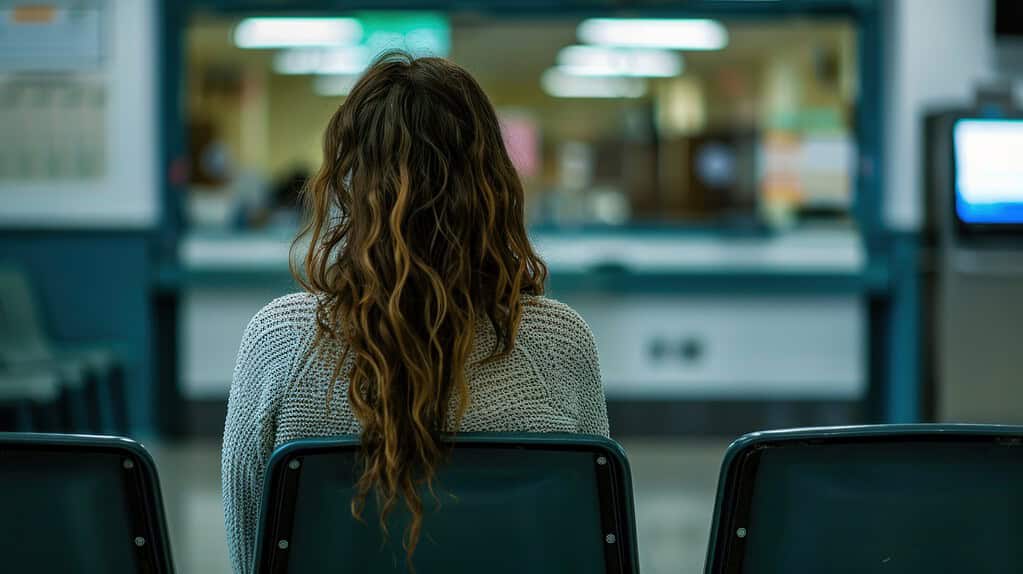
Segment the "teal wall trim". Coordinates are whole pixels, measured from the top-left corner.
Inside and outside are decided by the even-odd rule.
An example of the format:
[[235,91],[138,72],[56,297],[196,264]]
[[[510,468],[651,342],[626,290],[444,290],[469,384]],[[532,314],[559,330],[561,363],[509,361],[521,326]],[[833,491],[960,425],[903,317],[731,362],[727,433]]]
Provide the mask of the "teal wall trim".
[[919,240],[916,234],[893,234],[889,246],[891,279],[891,292],[885,320],[887,365],[886,384],[882,397],[884,423],[921,423],[922,391],[920,335],[919,331],[921,307],[920,302]]

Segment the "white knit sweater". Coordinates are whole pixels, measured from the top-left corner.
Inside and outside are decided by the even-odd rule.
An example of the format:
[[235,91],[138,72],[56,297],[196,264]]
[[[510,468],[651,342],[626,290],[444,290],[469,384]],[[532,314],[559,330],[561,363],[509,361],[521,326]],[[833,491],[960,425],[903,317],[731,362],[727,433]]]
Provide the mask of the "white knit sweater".
[[[222,456],[222,486],[228,544],[234,571],[247,574],[253,570],[255,537],[265,469],[272,449],[288,441],[305,437],[359,434],[360,428],[348,405],[346,380],[339,381],[328,409],[326,398],[327,384],[333,369],[331,361],[307,352],[315,332],[315,298],[308,294],[294,294],[274,300],[255,315],[245,331],[231,385]],[[477,329],[474,350],[465,371],[471,400],[460,426],[461,431],[573,432],[608,436],[609,429],[594,337],[583,319],[567,305],[544,297],[527,297],[513,352],[500,361],[477,364],[496,343],[492,327],[483,321]]]

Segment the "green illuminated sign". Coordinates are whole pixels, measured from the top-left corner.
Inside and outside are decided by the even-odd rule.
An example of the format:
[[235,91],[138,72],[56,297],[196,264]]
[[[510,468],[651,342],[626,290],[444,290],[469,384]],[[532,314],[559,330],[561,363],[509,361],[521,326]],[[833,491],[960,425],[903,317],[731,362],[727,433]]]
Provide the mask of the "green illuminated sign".
[[363,36],[361,44],[365,46],[374,54],[391,49],[403,49],[417,56],[431,56],[446,57],[450,52],[450,25],[448,19],[442,13],[430,12],[366,12],[354,14],[363,28]]

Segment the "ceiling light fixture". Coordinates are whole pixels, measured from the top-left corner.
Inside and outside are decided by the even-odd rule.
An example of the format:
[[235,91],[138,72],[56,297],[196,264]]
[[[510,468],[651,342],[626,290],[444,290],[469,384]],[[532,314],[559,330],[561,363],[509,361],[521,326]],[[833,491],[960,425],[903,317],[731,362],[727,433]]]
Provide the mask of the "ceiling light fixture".
[[358,74],[366,70],[372,62],[373,54],[370,49],[364,46],[353,46],[348,48],[328,50],[316,49],[299,49],[285,50],[275,54],[273,61],[273,68],[276,73],[290,75],[335,75]]
[[233,30],[234,43],[238,48],[253,49],[295,47],[335,47],[356,44],[362,39],[363,30],[359,20],[352,18],[261,18],[247,18],[238,23]]
[[557,56],[558,67],[566,74],[584,76],[666,77],[673,77],[681,74],[683,67],[682,55],[671,50],[643,48],[622,48],[599,46],[577,45],[566,47],[560,50]]
[[541,86],[548,95],[560,98],[638,98],[644,96],[647,92],[647,85],[645,79],[632,77],[582,76],[567,74],[556,67],[545,71],[541,77]]
[[729,38],[726,28],[719,21],[707,19],[634,19],[595,18],[582,21],[577,28],[577,37],[584,43],[610,46],[663,48],[685,50],[720,50],[727,46]]

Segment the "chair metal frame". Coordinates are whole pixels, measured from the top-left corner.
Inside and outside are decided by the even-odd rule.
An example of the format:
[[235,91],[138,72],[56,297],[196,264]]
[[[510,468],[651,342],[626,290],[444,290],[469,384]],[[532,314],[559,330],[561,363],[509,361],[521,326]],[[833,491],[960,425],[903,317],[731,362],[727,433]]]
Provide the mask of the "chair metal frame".
[[68,452],[82,453],[113,454],[121,458],[124,471],[123,489],[130,509],[137,568],[138,572],[149,574],[173,574],[174,570],[163,502],[156,466],[149,452],[139,443],[128,438],[94,435],[76,435],[41,433],[0,432],[0,453],[15,451],[31,451],[56,455]]
[[751,495],[745,489],[743,478],[755,470],[747,460],[750,453],[763,449],[796,444],[851,444],[905,442],[939,442],[945,440],[1007,441],[1012,444],[1023,444],[1023,426],[964,424],[884,424],[872,425],[807,428],[753,432],[740,437],[728,447],[721,466],[705,567],[705,574],[723,574],[729,571],[738,524],[737,516],[745,511],[739,505]]

